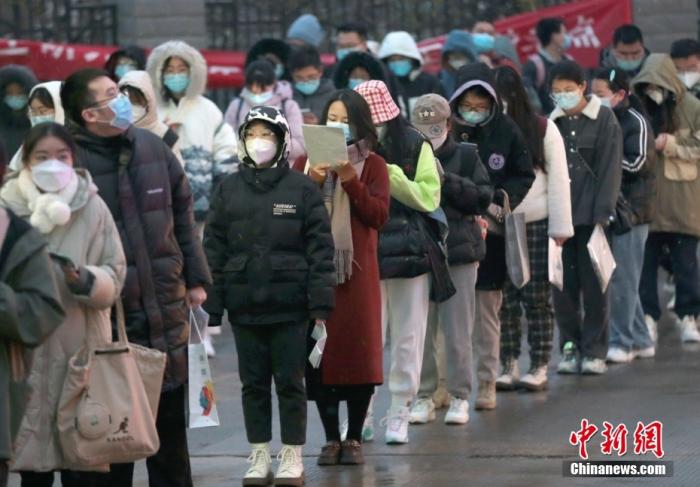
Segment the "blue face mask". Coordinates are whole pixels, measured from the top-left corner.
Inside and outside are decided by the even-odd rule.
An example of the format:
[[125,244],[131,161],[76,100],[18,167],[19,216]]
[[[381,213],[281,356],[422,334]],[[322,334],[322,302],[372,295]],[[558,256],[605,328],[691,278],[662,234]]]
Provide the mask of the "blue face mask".
[[132,105],[128,97],[122,94],[118,96],[107,105],[114,112],[114,117],[109,124],[114,127],[125,131],[132,123],[133,117]]
[[163,81],[164,85],[173,93],[178,94],[185,92],[190,82],[189,75],[185,73],[178,73],[174,74],[165,74]]
[[463,120],[472,125],[478,125],[484,122],[488,117],[488,112],[476,111],[460,109],[459,113]]
[[135,70],[135,69],[134,65],[130,64],[120,64],[116,66],[115,71],[115,76],[119,79],[123,78],[124,75],[129,72]]
[[34,126],[38,125],[42,123],[54,122],[56,120],[55,119],[54,115],[38,115],[36,116],[30,116],[30,121],[32,126]]
[[21,110],[27,106],[28,102],[28,97],[25,95],[6,95],[4,99],[5,104],[13,110],[17,111]]
[[282,78],[285,72],[285,68],[284,65],[280,64],[275,64],[275,66],[274,70],[275,76],[278,80]]
[[568,92],[553,94],[552,97],[555,102],[561,109],[566,110],[571,110],[577,106],[581,101],[581,94],[577,91],[572,92]]
[[348,87],[349,89],[353,89],[355,88],[366,81],[368,80],[354,78],[350,78],[348,81]]
[[353,52],[355,52],[356,48],[341,48],[337,49],[336,54],[337,61],[340,61],[349,54]]
[[256,106],[265,105],[273,96],[273,91],[268,91],[258,94],[254,94],[248,91],[244,95],[244,96],[252,106]]
[[641,65],[644,59],[629,60],[625,59],[620,59],[615,57],[616,62],[619,68],[625,71],[634,71],[638,69]]
[[345,123],[332,121],[327,121],[326,126],[330,127],[334,127],[341,128],[343,131],[346,143],[352,140],[352,135],[351,130],[349,124]]
[[476,50],[480,53],[489,51],[494,48],[495,40],[494,36],[486,33],[476,33],[472,35],[472,40]]
[[409,75],[413,69],[413,65],[411,61],[407,59],[400,60],[388,61],[388,66],[392,73],[398,77],[405,77]]
[[571,36],[569,34],[565,34],[564,39],[563,49],[566,50],[570,49],[573,43]]
[[295,83],[295,88],[301,93],[308,96],[313,94],[319,89],[320,85],[320,78],[315,80],[311,80],[298,82]]

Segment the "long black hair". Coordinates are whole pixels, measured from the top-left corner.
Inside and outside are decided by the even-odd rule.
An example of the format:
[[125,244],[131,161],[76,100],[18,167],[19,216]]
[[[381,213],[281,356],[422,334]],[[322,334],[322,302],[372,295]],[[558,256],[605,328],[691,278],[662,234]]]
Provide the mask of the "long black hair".
[[29,158],[38,143],[44,138],[52,136],[62,140],[68,147],[74,159],[77,151],[75,142],[71,134],[63,125],[52,122],[37,124],[29,131],[24,140],[22,151],[22,162],[25,166],[29,166]]
[[371,111],[365,99],[358,93],[353,90],[347,89],[343,89],[335,92],[325,106],[321,119],[321,124],[326,125],[328,113],[330,107],[334,102],[339,101],[344,105],[348,114],[348,122],[354,137],[357,141],[364,140],[368,142],[370,150],[376,150],[378,143],[378,138],[375,126],[372,121]]
[[420,134],[420,132],[407,122],[402,115],[399,115],[393,119],[386,122],[387,129],[387,133],[383,140],[384,142],[385,156],[389,158],[386,160],[396,164],[401,162],[403,155],[403,149],[405,146],[405,141],[406,135],[409,130],[414,130]]
[[635,85],[635,91],[641,100],[649,117],[655,137],[662,133],[668,133],[673,134],[677,129],[679,123],[676,112],[676,108],[677,102],[675,93],[665,90],[668,94],[660,106],[643,93],[649,83],[639,83]]
[[598,70],[595,74],[594,79],[604,81],[612,92],[616,93],[623,90],[626,94],[626,98],[621,103],[634,109],[643,115],[648,118],[648,114],[644,105],[638,96],[634,93],[630,91],[630,77],[625,71],[615,67]]
[[537,132],[538,123],[537,116],[531,105],[528,97],[525,91],[522,79],[516,70],[509,66],[502,66],[494,69],[495,87],[502,101],[507,103],[507,113],[515,122],[521,130],[532,156],[534,166],[546,172],[544,157],[544,140]]

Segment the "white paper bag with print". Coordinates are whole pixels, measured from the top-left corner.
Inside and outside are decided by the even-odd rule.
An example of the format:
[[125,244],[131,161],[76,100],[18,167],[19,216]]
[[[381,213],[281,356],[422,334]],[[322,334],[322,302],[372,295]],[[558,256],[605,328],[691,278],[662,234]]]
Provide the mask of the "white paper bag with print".
[[189,428],[200,428],[220,425],[213,382],[207,356],[202,339],[201,328],[208,326],[209,315],[199,306],[195,310],[190,309],[190,334],[188,348],[189,392],[188,398]]
[[587,245],[588,251],[590,256],[593,269],[599,281],[603,294],[606,290],[616,267],[616,263],[603,228],[599,225],[596,225]]
[[562,253],[563,247],[559,246],[554,239],[549,238],[548,257],[548,270],[549,282],[554,286],[561,291],[563,291],[564,285],[564,274]]

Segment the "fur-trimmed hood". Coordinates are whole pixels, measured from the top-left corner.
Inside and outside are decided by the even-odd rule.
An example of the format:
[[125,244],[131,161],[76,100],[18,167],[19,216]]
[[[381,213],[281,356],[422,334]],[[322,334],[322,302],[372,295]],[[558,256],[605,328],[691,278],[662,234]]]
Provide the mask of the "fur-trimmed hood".
[[172,57],[178,57],[184,60],[190,66],[190,82],[185,93],[185,98],[194,99],[204,94],[207,82],[207,66],[206,61],[202,55],[197,49],[182,41],[173,40],[164,43],[156,47],[151,53],[147,62],[147,72],[151,76],[157,97],[162,100],[164,91],[163,80],[163,72],[167,61]]

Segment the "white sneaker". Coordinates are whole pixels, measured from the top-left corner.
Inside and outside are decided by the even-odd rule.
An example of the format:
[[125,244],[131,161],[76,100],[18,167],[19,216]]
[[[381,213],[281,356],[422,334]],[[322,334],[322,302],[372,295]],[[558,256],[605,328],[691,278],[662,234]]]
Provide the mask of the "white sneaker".
[[519,366],[517,360],[510,359],[503,365],[501,374],[496,381],[496,388],[500,391],[510,391],[515,390],[518,384],[520,376]]
[[207,333],[212,336],[218,336],[222,334],[222,326],[209,326],[207,330]]
[[300,487],[304,485],[304,469],[302,459],[302,446],[297,446],[283,445],[282,449],[278,454],[277,459],[280,463],[274,479],[275,486],[287,486]]
[[202,338],[202,342],[204,346],[207,357],[212,358],[216,356],[216,351],[215,351],[211,337],[207,334]]
[[656,347],[652,346],[646,348],[634,350],[632,352],[634,358],[639,358],[644,359],[653,358],[655,355],[655,348]]
[[273,476],[271,466],[271,459],[269,449],[269,443],[263,444],[252,444],[252,451],[247,460],[251,465],[244,477],[242,483],[243,486],[266,486],[271,484],[273,480]]
[[440,409],[449,407],[451,398],[449,393],[446,388],[444,384],[440,384],[437,389],[434,393],[432,397],[435,409]]
[[579,371],[579,365],[576,348],[573,342],[566,342],[562,351],[562,358],[557,368],[557,372],[560,374],[577,374]]
[[658,326],[656,321],[649,315],[645,315],[644,319],[650,336],[654,344],[658,344]]
[[620,364],[627,363],[631,362],[634,358],[633,352],[629,352],[622,349],[618,347],[610,347],[607,354],[606,358],[607,362]]
[[418,398],[412,406],[409,415],[409,422],[412,424],[425,424],[434,421],[436,417],[435,409],[435,404],[431,398]]
[[547,371],[547,364],[539,367],[533,368],[520,380],[520,384],[528,391],[541,391],[547,388],[548,384]]
[[387,444],[405,444],[409,442],[408,433],[409,407],[393,407],[389,409],[386,417],[382,421],[382,425],[386,425],[385,440]]
[[445,416],[444,420],[445,424],[452,425],[462,425],[467,423],[469,419],[469,405],[468,401],[459,398],[453,397],[450,403],[449,409]]
[[[364,421],[362,432],[362,443],[372,442],[374,439],[374,420],[373,411],[370,403],[370,409],[368,409],[367,414]],[[346,441],[349,425],[347,418],[342,423],[340,427],[341,441]]]
[[700,333],[698,330],[696,321],[694,316],[687,316],[680,322],[681,336],[681,341],[684,343],[696,342],[700,342]]
[[587,375],[601,375],[607,373],[607,366],[605,360],[597,358],[583,358],[581,368],[581,373]]

